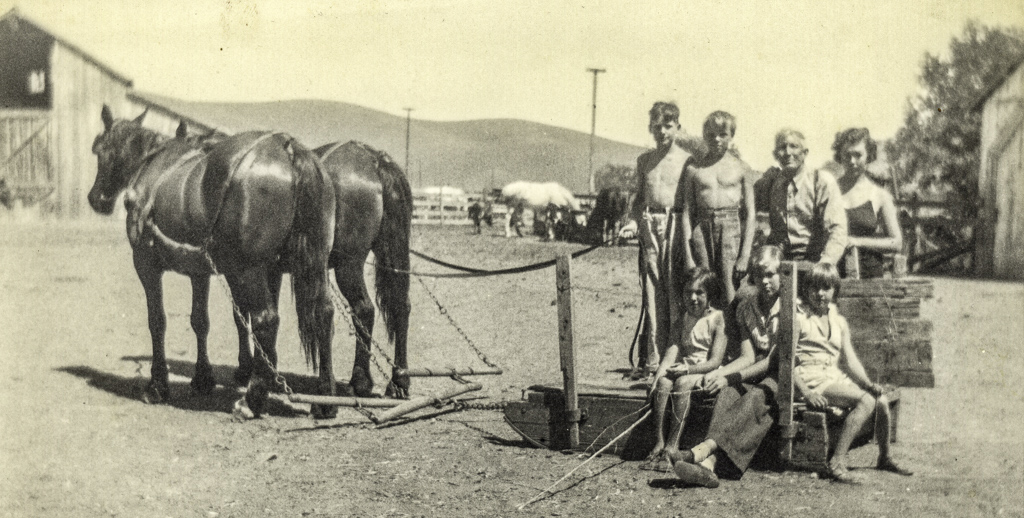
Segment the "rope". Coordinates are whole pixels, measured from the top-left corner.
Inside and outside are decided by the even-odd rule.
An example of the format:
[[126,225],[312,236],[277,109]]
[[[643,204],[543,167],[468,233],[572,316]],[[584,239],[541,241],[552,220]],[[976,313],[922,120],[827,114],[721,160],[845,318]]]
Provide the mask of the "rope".
[[[429,262],[452,269],[464,272],[455,274],[440,274],[424,273],[394,269],[395,272],[424,277],[449,278],[460,278],[494,276],[501,275],[523,273],[547,268],[556,265],[557,259],[517,267],[494,270],[486,270],[467,267],[446,262],[411,249],[410,253]],[[604,242],[570,254],[573,259],[577,258],[603,246]]]
[[628,434],[651,415],[651,411],[649,409],[645,414],[632,425],[599,450],[593,454],[586,460],[573,469],[553,484],[523,504],[517,506],[517,510],[521,511],[527,506],[543,498],[546,494],[550,495],[554,494],[551,490],[567,478],[573,473],[591,461]]

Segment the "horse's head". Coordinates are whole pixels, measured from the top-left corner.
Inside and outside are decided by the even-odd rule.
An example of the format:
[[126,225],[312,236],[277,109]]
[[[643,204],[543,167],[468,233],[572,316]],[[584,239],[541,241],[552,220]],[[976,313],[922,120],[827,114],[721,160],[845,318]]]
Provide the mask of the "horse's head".
[[101,114],[105,129],[94,141],[92,151],[97,157],[97,176],[88,196],[89,205],[97,212],[103,214],[111,214],[117,197],[127,187],[133,175],[142,165],[144,159],[158,139],[157,133],[141,128],[146,112],[133,120],[114,120],[108,106],[104,105]]

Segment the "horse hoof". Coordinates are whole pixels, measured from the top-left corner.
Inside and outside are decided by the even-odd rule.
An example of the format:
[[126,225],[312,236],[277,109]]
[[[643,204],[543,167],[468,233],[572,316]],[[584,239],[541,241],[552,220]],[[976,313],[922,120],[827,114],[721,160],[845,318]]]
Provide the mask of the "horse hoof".
[[355,397],[361,397],[366,398],[373,397],[372,386],[360,386],[349,384],[349,389]]
[[313,418],[318,420],[327,419],[332,419],[336,418],[338,412],[337,407],[330,405],[321,405],[313,404],[311,407],[311,414]]
[[151,382],[147,387],[143,393],[142,398],[143,401],[148,404],[160,404],[170,400],[169,392],[169,388],[165,385],[156,384]]
[[358,397],[372,397],[373,381],[371,377],[361,368],[356,368],[353,371],[349,384],[353,394]]
[[240,387],[245,386],[248,384],[251,377],[251,370],[236,369],[233,375],[233,379],[235,384]]
[[190,383],[191,393],[195,395],[205,396],[211,394],[216,386],[216,382],[211,378],[201,378],[197,377],[192,379]]
[[253,417],[260,417],[268,399],[269,392],[266,386],[262,383],[251,383],[246,393],[244,400]]
[[407,376],[394,376],[388,385],[385,391],[385,396],[397,399],[409,399],[410,395],[411,379]]
[[409,399],[409,392],[408,387],[402,387],[393,383],[389,383],[385,391],[385,397],[389,398],[398,399]]
[[235,402],[232,414],[233,419],[239,422],[243,422],[247,420],[255,419],[257,417],[248,406],[244,397]]

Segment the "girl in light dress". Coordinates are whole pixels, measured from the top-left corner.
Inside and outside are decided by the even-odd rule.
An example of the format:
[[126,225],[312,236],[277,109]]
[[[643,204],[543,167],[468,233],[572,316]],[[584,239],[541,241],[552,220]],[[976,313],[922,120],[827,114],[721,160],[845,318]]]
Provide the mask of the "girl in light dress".
[[849,326],[845,318],[840,315],[834,302],[839,290],[840,276],[834,265],[827,263],[818,263],[808,274],[804,284],[803,297],[798,306],[795,321],[800,333],[795,352],[796,366],[793,373],[794,384],[811,409],[825,410],[830,406],[850,409],[828,466],[828,474],[837,482],[852,483],[859,482],[849,472],[847,454],[856,435],[873,414],[875,419],[875,437],[879,450],[876,468],[906,476],[913,474],[896,464],[891,458],[889,441],[891,417],[889,403],[880,384],[871,382],[852,345]]
[[[670,337],[670,344],[662,356],[662,360],[653,378],[651,394],[656,435],[656,444],[648,457],[649,461],[656,462],[678,453],[680,439],[690,407],[691,393],[702,388],[704,374],[719,368],[724,358],[727,341],[723,312],[713,306],[720,302],[720,284],[716,276],[706,268],[699,267],[692,269],[676,289],[681,288],[685,311],[677,328],[677,333]],[[669,434],[667,442],[665,435],[665,416],[669,401],[673,402],[669,416]]]

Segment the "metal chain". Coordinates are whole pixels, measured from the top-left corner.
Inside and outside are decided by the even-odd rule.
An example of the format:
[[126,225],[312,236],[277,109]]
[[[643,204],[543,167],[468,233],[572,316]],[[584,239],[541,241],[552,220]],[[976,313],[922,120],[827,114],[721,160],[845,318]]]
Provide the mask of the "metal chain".
[[490,361],[480,348],[475,344],[458,324],[454,320],[448,312],[447,308],[445,308],[427,286],[425,282],[420,277],[416,277],[418,281],[423,287],[426,292],[433,301],[442,315],[446,317],[449,322],[457,331],[468,345],[476,354],[483,363],[492,368],[499,368],[497,365]]
[[516,402],[513,400],[504,400],[485,403],[474,403],[466,401],[455,400],[451,403],[455,409],[459,411],[464,410],[474,410],[497,411],[504,411],[505,407],[511,403]]
[[[245,315],[235,301],[226,282],[222,277],[221,285],[225,291],[236,315],[243,324],[247,332],[248,337],[254,347],[254,352],[258,353],[263,361],[265,361],[274,376],[274,381],[281,386],[286,395],[292,395],[293,391],[287,383],[286,379],[279,372],[259,342],[252,329],[251,323],[251,319]],[[214,276],[221,277],[212,258],[209,254],[207,247],[203,245],[203,253],[211,268]]]
[[[383,348],[365,328],[362,323],[355,316],[348,306],[347,302],[342,295],[335,283],[330,283],[332,287],[332,300],[334,304],[347,318],[346,322],[351,332],[357,336],[356,326],[368,336],[370,341],[377,349],[392,369],[393,371],[396,367],[394,362]],[[369,344],[362,344],[374,365],[386,381],[390,383],[389,373],[381,366]]]

